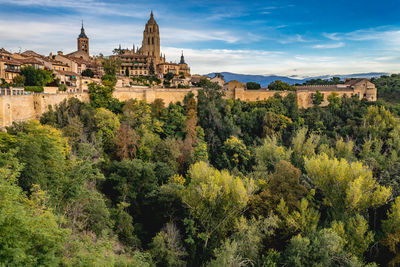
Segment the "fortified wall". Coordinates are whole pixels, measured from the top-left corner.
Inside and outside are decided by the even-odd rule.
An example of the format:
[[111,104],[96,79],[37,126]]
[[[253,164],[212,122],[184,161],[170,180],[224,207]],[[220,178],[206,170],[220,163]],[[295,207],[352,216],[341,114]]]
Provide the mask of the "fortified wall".
[[48,106],[54,106],[60,103],[65,99],[76,98],[82,101],[89,102],[89,95],[86,93],[77,93],[73,94],[69,93],[51,94],[38,93],[40,94],[24,95],[6,95],[0,96],[0,128],[12,125],[13,122],[18,122],[25,121],[33,119],[39,119],[44,112],[48,111]]
[[[42,114],[48,110],[49,106],[55,106],[63,101],[72,98],[76,98],[84,102],[89,102],[89,93],[53,93],[55,94],[42,93],[29,95],[6,95],[0,96],[0,129],[12,125],[13,122],[19,122],[34,119],[39,119]],[[298,86],[294,92],[296,95],[299,108],[310,108],[313,104],[313,96],[317,91],[321,92],[324,98],[320,106],[326,106],[328,103],[327,97],[335,92],[339,97],[346,96],[348,97],[356,95],[360,100],[364,98],[370,101],[376,101],[377,92],[375,86],[365,78],[360,80],[351,82],[351,84],[318,86]],[[181,89],[149,88],[118,88],[114,91],[113,96],[121,101],[132,99],[143,100],[151,104],[156,99],[162,99],[166,105],[180,101],[182,102],[185,96],[190,92],[197,96],[199,88]],[[247,90],[242,87],[228,86],[225,90],[225,98],[230,99],[239,99],[243,101],[259,101],[266,100],[272,97],[277,93],[284,97],[291,93],[290,91],[254,90]]]

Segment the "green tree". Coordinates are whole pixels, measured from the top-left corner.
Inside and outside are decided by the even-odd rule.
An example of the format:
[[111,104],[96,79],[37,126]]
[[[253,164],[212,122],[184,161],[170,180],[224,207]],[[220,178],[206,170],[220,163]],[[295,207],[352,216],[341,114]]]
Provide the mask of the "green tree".
[[268,85],[268,89],[270,90],[279,91],[295,91],[296,89],[295,87],[290,85],[287,83],[283,82],[279,80],[275,80],[277,81],[272,82]]
[[115,138],[117,131],[120,127],[120,123],[118,118],[115,114],[108,110],[103,108],[98,108],[94,116],[97,132],[96,130],[96,137],[102,140],[104,151],[112,151]]
[[24,86],[24,85],[26,81],[26,80],[25,76],[19,75],[18,75],[13,78],[13,82],[17,87],[20,86]]
[[159,266],[176,266],[178,267],[186,265],[183,259],[186,254],[185,250],[181,243],[181,236],[179,231],[176,226],[172,223],[168,223],[153,239],[151,245],[151,252],[154,262]]
[[1,234],[0,240],[0,260],[4,265],[11,266],[55,266],[61,264],[64,243],[69,231],[59,227],[59,220],[46,205],[47,196],[38,185],[33,185],[29,199],[16,184],[21,166],[15,156],[15,151],[6,153],[0,153],[0,230]]
[[397,266],[400,262],[400,197],[397,197],[393,203],[390,209],[387,213],[387,219],[382,221],[382,229],[384,233],[384,237],[381,241],[383,245],[387,246],[394,255],[390,262],[391,266]]
[[231,170],[235,168],[241,171],[246,171],[248,162],[250,161],[251,157],[250,151],[248,149],[242,140],[241,140],[236,137],[232,136],[224,142],[223,149],[223,157],[226,163],[225,167]]
[[345,251],[344,246],[344,241],[335,232],[330,229],[323,229],[305,236],[296,236],[292,238],[284,254],[284,262],[289,266],[365,266],[358,258]]
[[254,82],[247,82],[246,84],[246,88],[249,90],[259,90],[261,87],[262,86],[258,83]]
[[39,184],[41,188],[48,191],[53,205],[61,201],[65,190],[67,190],[67,184],[68,178],[65,173],[70,165],[67,160],[70,148],[67,139],[62,136],[62,132],[48,125],[43,126],[38,121],[30,121],[14,125],[14,128],[9,128],[8,132],[15,137],[15,142],[9,148],[18,148],[17,157],[23,166],[19,180],[19,184],[24,190],[28,190],[35,184]]
[[82,76],[87,77],[93,78],[94,76],[94,72],[90,69],[85,69],[81,74]]
[[318,90],[312,95],[312,100],[314,105],[317,106],[318,106],[322,103],[324,99],[324,95]]
[[25,83],[23,83],[27,86],[45,86],[53,81],[52,72],[50,71],[40,69],[36,69],[32,66],[28,66],[26,67],[21,68],[21,75],[26,78],[25,79]]

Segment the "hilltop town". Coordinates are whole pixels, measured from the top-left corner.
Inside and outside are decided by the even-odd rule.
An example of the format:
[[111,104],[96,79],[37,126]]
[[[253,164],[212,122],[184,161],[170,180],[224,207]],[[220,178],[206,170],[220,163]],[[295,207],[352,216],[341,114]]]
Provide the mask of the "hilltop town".
[[[0,96],[26,96],[27,101],[18,101],[14,98],[2,98],[0,103],[3,107],[0,117],[0,127],[10,125],[14,122],[38,117],[47,110],[49,105],[54,106],[64,99],[72,97],[76,97],[84,101],[89,101],[89,85],[93,83],[101,85],[105,74],[104,68],[115,68],[115,82],[113,96],[121,101],[132,99],[144,100],[150,103],[157,99],[161,99],[166,103],[182,101],[189,92],[197,95],[201,79],[206,79],[219,85],[224,91],[226,98],[239,99],[246,101],[254,101],[265,100],[273,96],[277,93],[283,96],[295,92],[299,107],[307,108],[313,105],[313,98],[318,92],[322,97],[321,106],[328,105],[328,96],[333,93],[339,96],[353,96],[370,101],[377,101],[377,92],[374,84],[367,79],[352,79],[340,84],[269,88],[251,88],[246,84],[236,81],[225,81],[222,75],[217,74],[212,78],[199,75],[191,75],[190,66],[186,63],[183,51],[178,64],[166,59],[166,55],[162,53],[160,45],[160,30],[152,11],[144,29],[141,47],[129,49],[115,48],[111,56],[90,56],[90,39],[86,33],[83,23],[77,39],[77,50],[66,55],[61,51],[44,56],[30,50],[20,53],[11,53],[2,48],[0,52]],[[32,76],[35,71],[43,71],[41,75],[49,75],[49,81],[40,86],[36,84],[27,84],[23,75]],[[39,104],[33,100],[38,93],[45,94]]]

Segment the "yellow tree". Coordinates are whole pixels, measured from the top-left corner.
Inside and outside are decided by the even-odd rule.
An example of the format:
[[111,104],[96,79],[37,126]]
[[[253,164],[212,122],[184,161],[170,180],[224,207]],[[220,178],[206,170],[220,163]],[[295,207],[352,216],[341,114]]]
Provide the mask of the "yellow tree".
[[305,168],[307,173],[311,178],[316,187],[322,191],[324,198],[324,204],[332,208],[334,214],[339,216],[347,212],[362,212],[371,207],[377,207],[386,203],[391,195],[391,188],[380,186],[374,178],[370,170],[359,162],[350,163],[344,159],[339,160],[335,158],[330,159],[325,153],[305,160]]
[[398,266],[400,263],[400,206],[400,197],[397,197],[390,210],[388,213],[387,219],[383,221],[382,226],[385,236],[382,240],[382,243],[389,248],[391,252],[395,254],[395,257],[391,260],[390,264],[393,266]]
[[252,179],[243,179],[233,176],[226,170],[221,171],[214,169],[204,162],[199,162],[191,166],[188,173],[190,178],[190,183],[182,190],[182,197],[183,201],[189,208],[193,217],[197,220],[202,232],[200,236],[205,242],[204,247],[206,247],[210,238],[223,236],[229,228],[233,225],[234,221],[244,209],[254,189],[254,183]]

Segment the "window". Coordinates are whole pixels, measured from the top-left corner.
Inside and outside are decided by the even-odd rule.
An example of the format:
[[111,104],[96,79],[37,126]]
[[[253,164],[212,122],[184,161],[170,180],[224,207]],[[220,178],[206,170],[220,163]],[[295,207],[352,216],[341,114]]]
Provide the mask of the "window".
[[150,37],[148,37],[148,43],[150,46]]
[[152,43],[154,46],[154,37],[152,37]]

